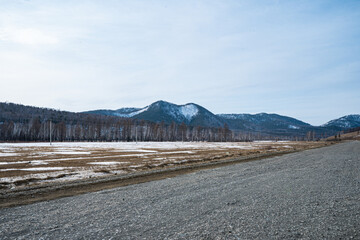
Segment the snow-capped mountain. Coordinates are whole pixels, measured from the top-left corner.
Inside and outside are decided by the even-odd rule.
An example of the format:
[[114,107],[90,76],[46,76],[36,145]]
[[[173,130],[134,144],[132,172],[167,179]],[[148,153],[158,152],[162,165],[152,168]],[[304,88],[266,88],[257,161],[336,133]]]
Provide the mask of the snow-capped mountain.
[[321,126],[326,127],[332,127],[347,128],[351,128],[360,127],[360,114],[354,114],[350,115],[347,115],[337,119],[332,120]]
[[188,125],[197,125],[210,127],[214,127],[223,126],[223,122],[222,119],[213,114],[204,108],[198,105],[193,103],[189,103],[184,105],[178,105],[164,101],[158,101],[144,108],[137,111],[133,118],[147,120],[157,122],[162,122],[169,123],[173,122],[177,123],[181,123],[183,122]]
[[[215,115],[206,109],[194,103],[190,103],[183,105],[178,105],[163,101],[159,101],[142,108],[123,108],[115,110],[98,110],[81,113],[69,112],[10,103],[0,103],[0,138],[14,140],[24,139],[24,136],[20,134],[13,134],[20,131],[8,130],[20,127],[14,124],[20,124],[21,128],[26,129],[19,132],[31,132],[31,129],[44,129],[48,122],[51,121],[61,129],[71,125],[84,132],[92,133],[94,140],[99,139],[98,133],[93,132],[105,128],[114,130],[112,124],[116,123],[122,126],[133,126],[140,123],[133,119],[146,120],[153,122],[170,124],[174,122],[178,124],[174,127],[179,129],[181,123],[186,123],[188,131],[194,131],[194,129],[188,126],[217,127],[228,127],[235,134],[264,136],[277,137],[284,140],[284,137],[293,137],[306,139],[310,136],[314,136],[320,138],[337,134],[342,131],[351,128],[360,127],[360,115],[350,115],[332,120],[321,126],[312,126],[309,124],[290,117],[273,114],[262,113],[256,114],[223,114]],[[73,134],[72,139],[86,139],[84,138],[79,138],[77,134]],[[109,135],[101,139],[113,139],[114,135]],[[218,133],[220,129],[212,129],[212,133]],[[31,140],[34,134],[31,134],[25,137]],[[146,125],[150,128],[155,126],[148,123],[147,121]],[[89,114],[104,115],[102,116],[90,116]],[[116,119],[116,117],[122,117],[127,119]],[[60,134],[57,138],[61,139]]]
[[131,118],[147,120],[155,122],[159,122],[172,123],[170,122],[180,123],[184,122],[185,124],[194,126],[219,127],[224,125],[223,119],[215,115],[209,111],[202,107],[198,105],[193,103],[189,103],[184,105],[178,105],[164,101],[157,101],[148,106],[141,108],[123,108],[116,110],[100,110],[90,111],[86,113],[93,113],[97,114],[114,116]]
[[276,114],[258,113],[260,114],[221,114],[215,115],[203,107],[194,103],[190,103],[182,105],[178,105],[164,101],[157,101],[143,108],[122,108],[115,110],[98,110],[86,112],[104,115],[146,120],[159,123],[162,122],[169,124],[173,122],[180,124],[183,123],[190,126],[217,127],[223,127],[226,123],[230,129],[247,132],[284,136],[304,136],[310,131],[314,132],[319,135],[329,135],[334,134],[346,128],[356,127],[360,126],[360,115],[350,115],[337,119],[331,121],[321,126],[313,126],[309,124],[291,117],[283,116]]

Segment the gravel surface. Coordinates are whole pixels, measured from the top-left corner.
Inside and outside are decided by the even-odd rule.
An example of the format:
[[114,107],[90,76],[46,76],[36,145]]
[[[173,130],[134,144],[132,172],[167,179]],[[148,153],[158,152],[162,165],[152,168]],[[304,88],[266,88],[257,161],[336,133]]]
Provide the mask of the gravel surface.
[[330,146],[252,162],[248,162],[209,170],[205,170],[168,179],[150,182],[91,193],[23,206],[0,209],[0,239],[7,239],[285,239],[352,239],[360,239],[360,141],[354,141]]

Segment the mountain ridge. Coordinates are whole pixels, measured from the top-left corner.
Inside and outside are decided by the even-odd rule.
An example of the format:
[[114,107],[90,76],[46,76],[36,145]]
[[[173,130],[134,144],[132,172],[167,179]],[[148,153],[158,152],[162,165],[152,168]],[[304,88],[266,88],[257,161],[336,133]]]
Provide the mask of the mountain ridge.
[[[112,114],[116,116],[147,120],[155,122],[163,122],[169,124],[172,122],[179,123],[184,123],[191,126],[214,127],[227,127],[233,130],[254,132],[279,135],[283,134],[288,135],[296,135],[300,133],[303,135],[310,131],[315,132],[320,135],[333,134],[344,129],[348,128],[347,126],[353,127],[360,126],[360,115],[348,115],[341,118],[332,120],[320,126],[314,126],[310,124],[294,118],[273,113],[266,113],[248,114],[244,113],[236,114],[215,114],[203,107],[194,103],[188,103],[181,105],[174,104],[166,101],[161,100],[153,103],[143,108],[121,108],[117,110],[99,110],[89,111],[85,113],[106,114]],[[352,121],[350,124],[348,121]]]
[[197,104],[193,103],[188,103],[181,105],[174,104],[163,100],[159,100],[143,108],[122,108],[115,110],[95,110],[83,112],[86,113],[103,114],[115,116],[124,117],[147,120],[157,122],[162,122],[169,123],[173,122],[177,123],[181,123],[183,122],[188,125],[202,125],[201,122],[205,122],[205,125],[209,125],[218,127],[223,125],[225,123],[215,115],[203,107]]
[[85,140],[90,141],[114,141],[121,140],[130,141],[136,139],[138,135],[141,140],[170,141],[182,140],[201,139],[211,141],[222,141],[227,138],[237,141],[245,140],[278,139],[309,140],[324,139],[329,136],[342,134],[342,132],[351,131],[360,125],[360,115],[354,114],[332,120],[322,126],[312,126],[305,122],[289,117],[276,114],[261,113],[257,114],[221,114],[215,115],[203,107],[194,103],[179,105],[163,101],[158,101],[143,108],[122,108],[115,110],[96,110],[85,113],[70,112],[11,103],[0,103],[0,140],[7,141],[36,141],[49,139],[49,122],[53,123],[54,140],[65,141]]
[[346,115],[342,117],[328,121],[328,122],[320,126],[326,127],[335,126],[335,127],[348,128],[352,128],[359,127],[360,125],[360,114],[349,114],[351,115]]

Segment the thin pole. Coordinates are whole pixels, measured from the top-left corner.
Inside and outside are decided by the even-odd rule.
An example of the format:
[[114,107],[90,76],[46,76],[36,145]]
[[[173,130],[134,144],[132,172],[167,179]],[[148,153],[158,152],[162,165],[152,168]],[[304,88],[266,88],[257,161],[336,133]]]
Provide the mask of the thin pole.
[[135,127],[135,134],[136,136],[135,135],[136,139],[136,145],[137,143],[137,124]]
[[50,120],[50,145],[52,145],[51,139],[52,137],[52,123]]

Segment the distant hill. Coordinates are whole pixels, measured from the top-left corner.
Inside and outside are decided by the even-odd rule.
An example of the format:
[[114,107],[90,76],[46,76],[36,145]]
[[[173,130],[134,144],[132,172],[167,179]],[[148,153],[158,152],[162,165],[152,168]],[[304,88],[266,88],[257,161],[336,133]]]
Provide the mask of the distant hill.
[[142,109],[140,108],[120,108],[122,109],[114,110],[103,109],[97,110],[83,112],[85,113],[102,115],[111,116],[122,117],[126,118],[130,118],[139,113]]
[[353,128],[360,127],[360,114],[351,114],[353,115],[348,115],[341,117],[337,119],[332,120],[321,126],[326,127],[335,127],[344,129],[349,128]]
[[[178,105],[164,101],[157,101],[143,108],[121,108],[117,110],[98,110],[86,112],[96,114],[146,120],[158,123],[163,122],[169,124],[173,122],[180,124],[184,123],[189,126],[215,127],[228,126],[230,130],[277,136],[297,136],[304,137],[310,132],[317,136],[327,136],[335,134],[339,131],[346,129],[347,127],[336,125],[313,126],[297,119],[276,114],[261,113],[257,114],[220,114],[216,115],[203,107],[194,103],[190,103],[183,105]],[[351,127],[357,124],[350,124]]]
[[299,133],[305,133],[308,131],[319,130],[309,124],[291,117],[283,116],[276,114],[258,113],[260,114],[219,114],[218,116],[224,118],[229,125],[229,129],[234,129],[250,131],[259,132],[270,134],[276,134],[295,135]]
[[[140,140],[149,141],[199,140],[220,141],[227,139],[238,140],[271,139],[316,139],[328,137],[360,126],[360,115],[350,115],[330,121],[322,126],[313,126],[297,119],[276,114],[261,113],[257,114],[214,114],[200,105],[193,103],[178,105],[164,101],[158,101],[142,108],[122,108],[115,110],[108,110],[104,109],[78,113],[22,105],[10,103],[0,103],[0,140],[11,141],[34,141],[47,140],[51,131],[55,140],[64,141],[98,141],[135,140],[138,136]],[[50,130],[50,122],[54,124]]]
[[221,117],[215,115],[206,109],[198,105],[193,103],[189,103],[184,105],[178,105],[164,101],[157,101],[148,106],[141,108],[123,108],[116,110],[101,110],[89,111],[85,113],[93,113],[98,114],[115,116],[132,118],[137,119],[141,119],[156,122],[162,122],[170,124],[170,123],[174,122],[179,124],[184,123],[190,126],[218,127],[224,126],[225,122]]

